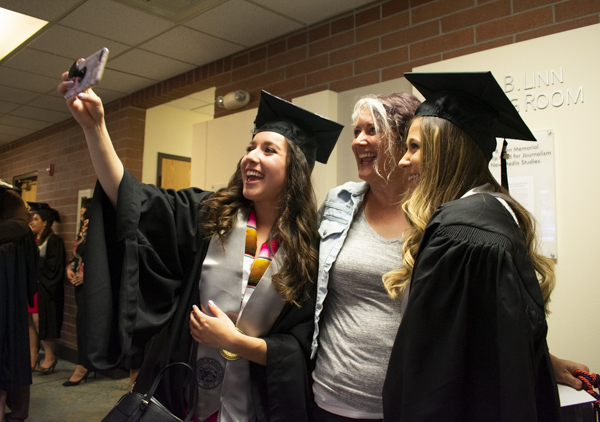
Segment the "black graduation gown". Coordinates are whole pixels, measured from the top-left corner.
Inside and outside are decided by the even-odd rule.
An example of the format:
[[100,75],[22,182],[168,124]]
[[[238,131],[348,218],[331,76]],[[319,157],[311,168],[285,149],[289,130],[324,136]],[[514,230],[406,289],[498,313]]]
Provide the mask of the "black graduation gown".
[[540,287],[518,227],[510,214],[497,199],[488,194],[477,194],[446,204],[438,209],[427,225],[415,263],[408,304],[393,347],[383,391],[384,421],[457,421],[550,422],[559,420],[559,399],[546,341],[547,326]]
[[65,253],[64,242],[61,237],[52,232],[47,239],[47,243],[45,257],[40,257],[38,268],[38,300],[39,322],[39,338],[42,340],[52,340],[60,338],[60,333],[63,321],[64,299]]
[[[135,391],[146,392],[156,373],[169,362],[185,361],[195,368],[196,352],[189,328],[189,316],[193,304],[199,305],[198,282],[209,242],[198,236],[198,225],[202,218],[200,202],[211,193],[194,188],[174,191],[141,184],[125,171],[119,190],[116,213],[100,186],[96,186],[88,231],[84,291],[85,305],[84,309],[85,347],[92,365],[99,369],[108,369],[119,365],[124,359],[142,350],[148,341],[152,340],[135,386]],[[305,409],[311,402],[307,365],[313,328],[314,296],[300,308],[286,304],[267,338],[267,367],[250,363],[253,402],[259,421],[303,421],[307,419]],[[182,388],[186,383],[184,370],[176,367],[167,371],[156,397],[173,412],[182,418],[188,406]]]
[[[7,193],[0,208],[12,208],[0,218],[0,390],[10,391],[32,384],[30,364],[29,349],[27,301],[32,305],[37,283],[37,265],[39,253],[33,235],[28,226],[29,214],[20,198],[15,202],[9,197],[10,193]],[[16,215],[14,205],[23,209],[23,217]]]

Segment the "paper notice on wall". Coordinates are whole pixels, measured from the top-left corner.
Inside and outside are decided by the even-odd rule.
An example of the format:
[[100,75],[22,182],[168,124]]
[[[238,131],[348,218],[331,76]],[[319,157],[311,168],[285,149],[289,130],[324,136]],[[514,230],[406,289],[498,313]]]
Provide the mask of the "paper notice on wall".
[[[553,259],[557,259],[555,200],[555,175],[553,130],[534,132],[537,142],[514,140],[508,140],[507,153],[507,169],[510,194],[535,217],[538,227],[538,237],[541,241],[541,250],[544,255]],[[499,139],[497,148],[490,163],[490,170],[500,184],[501,176],[500,152],[504,139]]]

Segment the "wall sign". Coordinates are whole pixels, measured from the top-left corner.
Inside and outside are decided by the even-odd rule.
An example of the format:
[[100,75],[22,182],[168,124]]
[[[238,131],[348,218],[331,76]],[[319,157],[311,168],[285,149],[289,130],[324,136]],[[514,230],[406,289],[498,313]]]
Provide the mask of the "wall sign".
[[[557,259],[556,230],[554,139],[554,134],[552,130],[544,131],[533,132],[537,142],[514,140],[508,140],[507,152],[510,156],[507,160],[507,166],[510,194],[536,218],[538,234],[541,241],[541,251],[545,256]],[[500,155],[503,139],[499,139],[497,148],[490,163],[490,170],[498,182],[501,184]]]

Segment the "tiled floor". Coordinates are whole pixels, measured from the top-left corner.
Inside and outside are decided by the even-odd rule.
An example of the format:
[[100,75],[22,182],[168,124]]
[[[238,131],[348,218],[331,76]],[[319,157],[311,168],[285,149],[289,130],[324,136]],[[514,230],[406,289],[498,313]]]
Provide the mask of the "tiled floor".
[[33,382],[31,389],[30,412],[27,422],[100,422],[121,396],[127,392],[129,385],[129,377],[116,380],[107,377],[89,378],[87,382],[73,387],[65,387],[61,384],[67,380],[74,371],[75,365],[63,360],[58,362],[54,373],[46,376],[40,375],[40,373],[33,373]]

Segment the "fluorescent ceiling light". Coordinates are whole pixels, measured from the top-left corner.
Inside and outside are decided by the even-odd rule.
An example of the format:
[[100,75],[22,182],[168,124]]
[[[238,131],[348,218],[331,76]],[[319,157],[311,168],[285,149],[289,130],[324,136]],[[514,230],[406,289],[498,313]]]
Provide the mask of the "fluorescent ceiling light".
[[37,32],[49,22],[42,20],[5,9],[0,8],[0,61],[12,51]]

